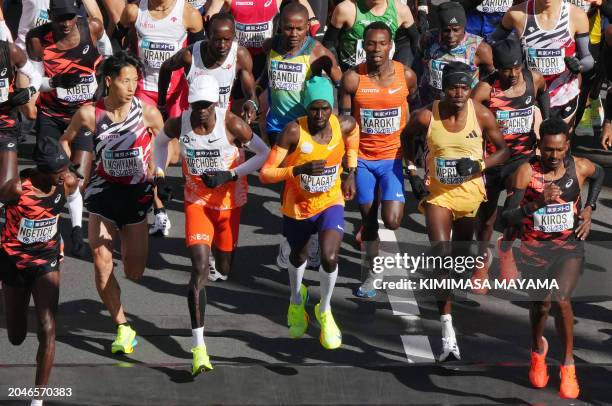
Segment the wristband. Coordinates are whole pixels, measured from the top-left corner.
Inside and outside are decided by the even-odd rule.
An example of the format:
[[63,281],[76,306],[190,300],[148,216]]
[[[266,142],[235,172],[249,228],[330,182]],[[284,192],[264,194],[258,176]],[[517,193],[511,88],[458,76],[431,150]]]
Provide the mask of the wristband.
[[417,171],[417,167],[413,164],[411,164],[406,167],[406,169],[409,171]]
[[477,161],[480,167],[480,172],[483,172],[485,170],[486,166],[484,160],[485,159],[478,159]]
[[254,107],[256,111],[260,111],[259,110],[258,104],[254,101],[255,100],[249,99],[245,102],[250,102]]
[[426,5],[421,5],[417,7],[417,11],[422,11],[426,13],[428,13],[428,6]]

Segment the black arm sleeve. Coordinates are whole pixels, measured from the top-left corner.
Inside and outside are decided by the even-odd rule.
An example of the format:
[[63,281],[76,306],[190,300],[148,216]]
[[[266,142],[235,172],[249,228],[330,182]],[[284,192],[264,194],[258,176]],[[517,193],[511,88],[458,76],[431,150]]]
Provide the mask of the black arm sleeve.
[[122,44],[123,40],[124,37],[128,34],[129,28],[123,27],[121,23],[117,23],[115,30],[113,32],[111,39],[111,43],[113,50],[113,52],[117,52],[123,48]]
[[545,91],[538,94],[537,99],[538,104],[541,111],[542,116],[543,120],[549,119],[550,115],[550,96],[547,88]]
[[188,32],[188,38],[187,36],[188,45],[190,45],[198,41],[206,39],[205,38],[204,30],[200,30],[202,31],[194,32]]
[[590,180],[588,193],[586,203],[589,204],[595,205],[602,188],[605,173],[603,169],[600,165],[594,163],[595,169],[595,173],[588,179]]
[[612,91],[608,91],[605,101],[604,113],[604,117],[605,121],[612,121]]
[[467,11],[475,8],[482,3],[482,0],[452,0],[461,4],[465,11]]
[[505,39],[509,36],[512,31],[512,29],[506,29],[500,22],[496,27],[490,38],[493,42],[500,41]]
[[508,196],[506,200],[502,214],[502,223],[505,228],[511,227],[515,227],[520,226],[525,215],[523,208],[520,205],[525,193],[525,189],[519,189],[513,188],[512,192]]
[[610,20],[612,20],[612,1],[608,0],[604,0],[600,6],[600,10],[603,16],[604,16]]
[[410,27],[406,28],[401,27],[397,29],[395,37],[396,45],[396,49],[399,43],[400,44],[405,41],[410,41],[410,47],[412,51],[413,55],[417,55],[417,52],[419,44],[420,37],[419,32],[416,26],[416,24],[412,24]]
[[339,41],[340,31],[341,33],[341,28],[337,28],[331,24],[328,26],[323,39],[322,44],[334,54],[336,54],[336,47]]

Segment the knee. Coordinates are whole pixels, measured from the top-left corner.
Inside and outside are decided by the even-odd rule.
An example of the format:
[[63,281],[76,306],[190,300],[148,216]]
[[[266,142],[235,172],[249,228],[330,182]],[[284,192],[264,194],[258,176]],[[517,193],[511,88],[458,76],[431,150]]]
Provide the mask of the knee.
[[289,258],[290,261],[293,266],[298,267],[303,264],[307,261],[307,252],[304,252],[304,250],[298,252],[298,251],[292,249]]
[[55,340],[55,323],[53,319],[47,318],[40,323],[38,329],[38,336],[39,342],[46,342]]
[[538,313],[541,314],[547,314],[550,312],[551,306],[551,302],[549,301],[540,301],[538,302],[534,302],[532,306],[533,310]]
[[572,311],[572,307],[571,300],[568,298],[564,297],[560,297],[555,300],[555,302],[556,306],[561,314],[571,313]]
[[383,217],[383,222],[385,226],[388,230],[395,230],[399,228],[401,224],[402,217],[401,214],[397,213],[392,213],[392,214],[384,216]]
[[338,255],[337,250],[333,249],[322,249],[321,254],[321,264],[324,270],[329,273],[334,272],[337,266],[338,260]]
[[193,291],[198,291],[205,286],[208,278],[209,268],[208,264],[202,264],[196,265],[194,264],[189,284],[189,289]]

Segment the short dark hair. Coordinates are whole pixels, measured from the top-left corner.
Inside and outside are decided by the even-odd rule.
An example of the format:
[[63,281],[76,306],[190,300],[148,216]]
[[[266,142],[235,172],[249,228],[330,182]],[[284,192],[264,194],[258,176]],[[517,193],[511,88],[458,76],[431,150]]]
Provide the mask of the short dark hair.
[[113,55],[109,57],[102,63],[101,70],[101,74],[104,76],[109,76],[114,78],[120,74],[121,69],[127,66],[133,66],[138,72],[140,76],[141,71],[143,66],[141,60],[129,51],[125,50],[120,50]]
[[383,22],[381,21],[375,21],[367,26],[364,31],[363,34],[364,41],[369,30],[383,30],[387,32],[389,36],[390,40],[393,40],[393,36],[390,27]]
[[281,7],[280,16],[280,22],[284,21],[284,18],[289,14],[299,14],[304,17],[307,22],[308,20],[308,11],[306,7],[299,3],[295,2],[286,2],[284,7]]
[[230,21],[235,30],[235,20],[233,15],[229,13],[225,12],[219,12],[221,13],[214,14],[208,21],[206,25],[206,31],[209,36],[213,25],[216,21]]
[[569,127],[567,123],[563,120],[557,117],[552,117],[543,121],[540,126],[540,139],[546,136],[556,135],[560,134],[564,134],[566,138],[569,138]]

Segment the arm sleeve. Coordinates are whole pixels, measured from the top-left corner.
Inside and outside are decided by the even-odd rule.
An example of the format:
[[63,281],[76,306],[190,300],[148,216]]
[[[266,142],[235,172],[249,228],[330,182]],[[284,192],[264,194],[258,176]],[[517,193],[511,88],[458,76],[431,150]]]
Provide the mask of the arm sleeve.
[[50,80],[51,78],[44,76],[44,67],[42,62],[38,61],[31,61],[32,64],[34,68],[41,76],[41,84],[39,90],[42,92],[48,92],[53,90],[54,89],[51,85]]
[[550,115],[550,97],[548,89],[546,89],[546,90],[538,94],[537,99],[538,104],[542,114],[543,120],[549,119]]
[[244,148],[255,153],[256,155],[250,158],[237,167],[235,170],[236,175],[240,177],[245,176],[261,168],[269,154],[270,150],[263,140],[256,134],[253,134],[251,139],[248,143],[244,144]]
[[81,227],[82,225],[83,202],[82,195],[77,187],[73,194],[67,196],[67,201],[69,209],[69,213],[71,218],[71,224],[73,228],[77,226]]
[[30,86],[35,88],[37,92],[40,88],[42,83],[42,77],[39,70],[35,67],[33,63],[28,59],[24,65],[17,70],[29,78]]
[[111,42],[114,53],[122,49],[122,43],[123,39],[127,34],[129,30],[129,28],[124,27],[121,23],[117,23],[111,39]]
[[506,29],[506,28],[502,26],[501,21],[496,27],[490,37],[493,42],[498,41],[504,40],[505,39],[509,36],[512,31],[512,29]]
[[259,178],[262,183],[277,183],[289,179],[293,177],[293,166],[281,168],[279,166],[285,158],[288,152],[288,150],[275,145],[272,149],[260,172]]
[[203,40],[204,40],[205,36],[204,34],[204,30],[200,30],[202,31],[194,32],[188,32],[188,45],[190,45],[198,41]]
[[323,38],[322,44],[334,54],[337,54],[336,46],[338,45],[341,28],[336,27],[331,24],[329,24]]
[[106,32],[104,30],[100,39],[97,43],[97,47],[98,51],[101,55],[105,57],[112,56],[113,54],[113,49],[111,41]]
[[604,16],[610,20],[612,20],[612,1],[608,0],[603,0],[601,7],[600,5],[600,10],[603,15]]
[[525,189],[519,189],[513,188],[506,200],[502,214],[502,223],[505,228],[512,227],[520,226],[525,215],[524,209],[520,205],[525,193]]
[[347,166],[350,168],[357,168],[357,162],[359,143],[359,138],[360,130],[358,125],[355,125],[354,129],[345,138],[344,143],[345,141],[346,156]]
[[589,33],[581,33],[576,35],[576,52],[577,56],[581,63],[583,72],[588,72],[593,68],[594,64],[594,60],[590,52],[589,47]]
[[600,165],[594,163],[595,171],[593,175],[588,179],[590,180],[589,184],[589,188],[586,203],[589,204],[595,204],[601,191],[604,179],[604,175],[605,173],[603,169]]
[[416,24],[414,24],[407,28],[399,28],[396,32],[395,38],[396,44],[396,49],[403,41],[410,41],[410,47],[412,51],[413,55],[417,55],[420,37]]
[[168,156],[168,144],[170,143],[171,139],[166,135],[164,130],[162,129],[157,135],[154,140],[154,146],[155,166],[163,171],[165,170]]

